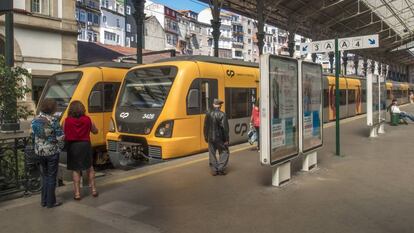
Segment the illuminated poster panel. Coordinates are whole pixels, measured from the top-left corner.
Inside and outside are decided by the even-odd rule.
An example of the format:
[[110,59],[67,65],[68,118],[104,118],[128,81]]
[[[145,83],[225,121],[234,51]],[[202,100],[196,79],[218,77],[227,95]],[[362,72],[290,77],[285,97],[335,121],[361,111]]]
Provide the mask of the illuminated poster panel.
[[386,80],[385,76],[381,75],[380,77],[379,75],[379,87],[380,103],[379,122],[381,123],[385,121],[386,117],[387,99]]
[[323,125],[322,124],[322,92],[323,88],[322,83],[323,82],[322,75],[322,69],[320,65],[313,63],[306,62],[302,62],[301,70],[302,76],[302,112],[303,116],[302,121],[302,152],[306,152],[317,148],[322,146],[322,130]]
[[298,126],[298,65],[297,60],[275,56],[269,56],[269,97],[270,107],[269,112],[270,122],[269,126],[270,134],[270,160],[272,165],[281,163],[297,155],[299,151],[298,141],[299,137]]
[[379,94],[380,94],[379,90],[380,86],[378,80],[379,82],[379,76],[375,74],[373,76],[373,83],[372,100],[373,120],[372,118],[373,125],[375,125],[379,124],[380,114],[379,116],[380,104]]

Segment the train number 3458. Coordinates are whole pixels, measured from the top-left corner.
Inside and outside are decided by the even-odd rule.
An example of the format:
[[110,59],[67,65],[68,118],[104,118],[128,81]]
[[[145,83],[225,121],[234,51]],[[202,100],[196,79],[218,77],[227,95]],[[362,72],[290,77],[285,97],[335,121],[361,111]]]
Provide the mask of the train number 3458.
[[155,115],[156,114],[144,114],[142,117],[142,119],[154,119]]

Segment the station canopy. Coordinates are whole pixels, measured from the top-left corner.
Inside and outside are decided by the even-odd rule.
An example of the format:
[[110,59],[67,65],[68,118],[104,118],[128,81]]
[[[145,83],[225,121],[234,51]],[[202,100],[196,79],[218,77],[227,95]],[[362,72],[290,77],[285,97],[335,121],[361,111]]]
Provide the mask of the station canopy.
[[[379,34],[380,42],[379,41],[380,48],[354,51],[356,54],[385,63],[399,65],[414,65],[414,0],[263,0],[265,8],[264,14],[266,19],[266,23],[287,30],[314,40],[332,39],[336,36],[340,37],[348,37],[375,34]],[[223,2],[223,9],[243,15],[257,20],[257,2],[260,0],[218,0]],[[198,0],[205,3],[210,3],[214,0]]]

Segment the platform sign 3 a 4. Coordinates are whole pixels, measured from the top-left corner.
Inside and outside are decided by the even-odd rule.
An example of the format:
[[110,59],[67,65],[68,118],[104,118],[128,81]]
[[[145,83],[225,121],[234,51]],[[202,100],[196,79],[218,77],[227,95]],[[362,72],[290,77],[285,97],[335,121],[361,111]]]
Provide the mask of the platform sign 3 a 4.
[[299,114],[302,116],[300,121],[301,129],[300,135],[302,135],[302,139],[300,143],[301,152],[308,152],[322,146],[323,142],[323,137],[322,133],[323,131],[322,118],[323,114],[322,109],[322,93],[323,87],[322,68],[320,64],[313,63],[302,61],[299,62],[300,74],[300,96],[301,101]]
[[261,73],[261,134],[261,138],[268,140],[261,140],[261,164],[274,165],[280,164],[293,158],[299,154],[299,133],[298,94],[298,61],[290,58],[271,55],[262,55],[260,65]]

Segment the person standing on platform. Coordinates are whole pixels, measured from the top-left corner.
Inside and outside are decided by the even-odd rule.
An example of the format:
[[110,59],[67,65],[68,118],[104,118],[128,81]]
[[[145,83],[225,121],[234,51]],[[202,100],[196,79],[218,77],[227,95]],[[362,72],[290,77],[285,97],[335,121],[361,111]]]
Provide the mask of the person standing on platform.
[[[208,142],[209,156],[209,164],[212,171],[212,176],[221,175],[227,175],[225,170],[227,166],[229,158],[229,129],[228,120],[226,114],[222,111],[220,109],[223,103],[224,102],[218,99],[214,99],[213,104],[213,109],[209,112],[206,115],[204,123],[204,137],[206,142]],[[219,159],[217,159],[216,154],[217,150],[219,153]]]
[[256,130],[257,142],[257,150],[260,151],[260,114],[259,101],[257,100],[253,106],[251,117],[251,123],[255,129]]
[[60,206],[63,203],[56,201],[56,197],[55,193],[57,178],[59,158],[59,155],[63,146],[64,135],[61,127],[59,123],[59,119],[52,115],[56,112],[57,104],[53,99],[45,99],[40,106],[40,113],[32,120],[31,127],[35,154],[39,157],[42,179],[41,202],[41,206],[49,208]]
[[72,101],[69,107],[68,116],[65,120],[64,125],[65,138],[67,147],[67,169],[73,171],[74,200],[81,200],[80,187],[81,171],[87,170],[89,184],[93,197],[97,197],[98,193],[96,189],[94,168],[92,163],[93,157],[93,153],[90,140],[90,133],[97,134],[98,130],[91,120],[85,113],[85,106],[79,101]]

